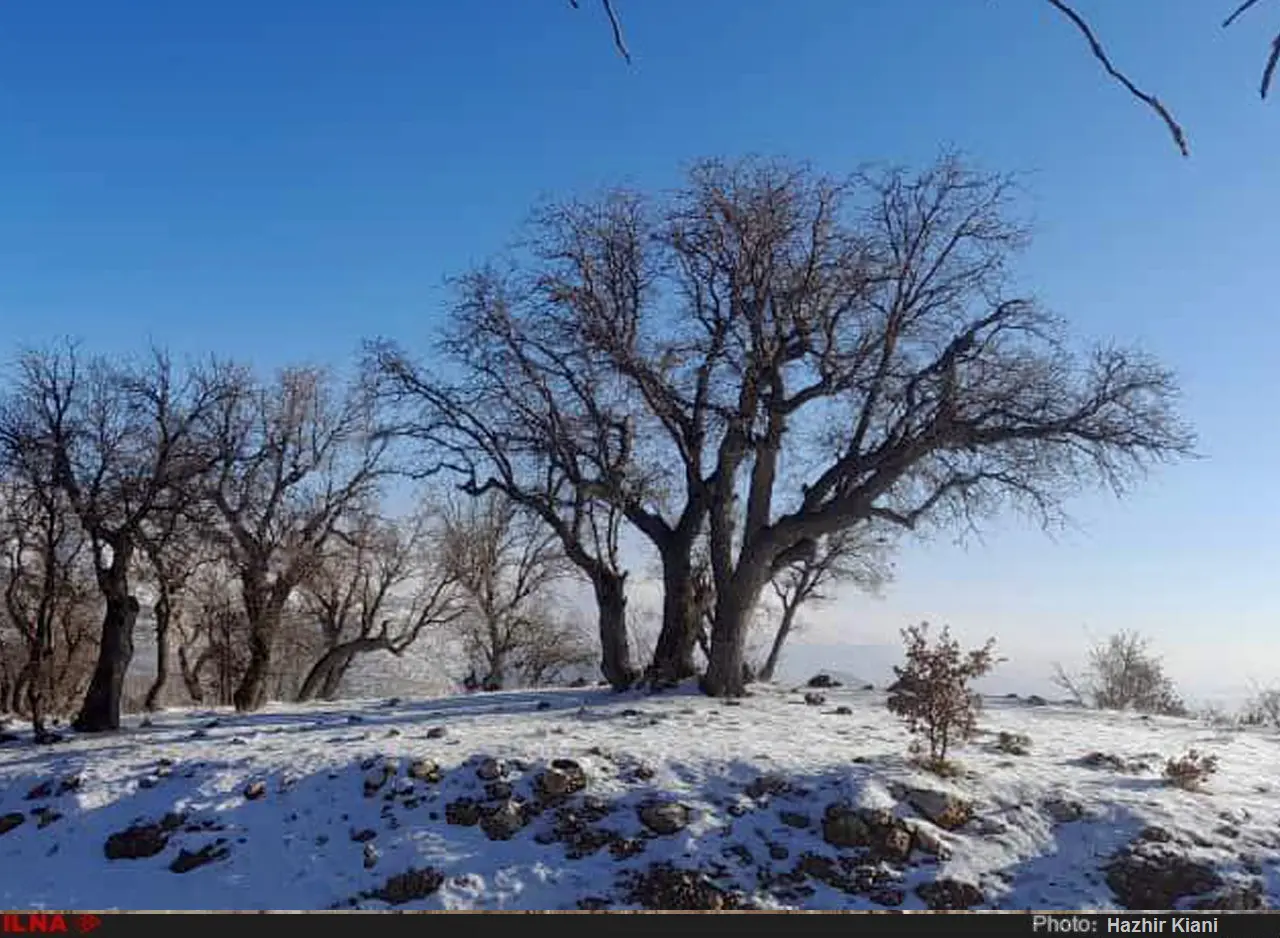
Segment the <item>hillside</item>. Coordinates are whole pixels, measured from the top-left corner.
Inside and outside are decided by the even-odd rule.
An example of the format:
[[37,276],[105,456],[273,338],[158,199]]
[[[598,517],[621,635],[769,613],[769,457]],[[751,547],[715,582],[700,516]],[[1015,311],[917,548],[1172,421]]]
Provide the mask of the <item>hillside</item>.
[[[584,907],[793,907],[817,909],[972,907],[1060,909],[1206,905],[1248,907],[1280,901],[1280,803],[1270,786],[1280,770],[1280,747],[1270,732],[1212,728],[1194,721],[1093,713],[1005,699],[989,700],[979,738],[956,753],[965,773],[946,781],[914,768],[906,756],[908,738],[877,692],[839,688],[809,706],[796,691],[767,686],[737,705],[686,694],[617,697],[598,690],[503,693],[414,701],[375,701],[273,709],[248,717],[226,712],[164,712],[121,733],[34,748],[15,726],[0,751],[0,907],[24,909],[310,909],[333,908],[568,909]],[[1193,747],[1219,755],[1221,768],[1201,793],[1169,787],[1160,776],[1164,761]],[[1000,732],[1031,737],[1026,755],[1001,751]]]

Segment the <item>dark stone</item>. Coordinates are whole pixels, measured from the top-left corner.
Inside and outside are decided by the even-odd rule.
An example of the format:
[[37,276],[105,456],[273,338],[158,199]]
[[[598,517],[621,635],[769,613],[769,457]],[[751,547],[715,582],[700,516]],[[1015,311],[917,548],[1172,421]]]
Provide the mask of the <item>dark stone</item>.
[[948,878],[925,883],[916,888],[916,892],[931,910],[966,910],[978,905],[985,903],[986,899],[981,890],[973,884]]
[[200,867],[225,858],[230,855],[230,849],[219,843],[211,843],[194,852],[182,849],[169,866],[170,871],[176,874],[183,874]]

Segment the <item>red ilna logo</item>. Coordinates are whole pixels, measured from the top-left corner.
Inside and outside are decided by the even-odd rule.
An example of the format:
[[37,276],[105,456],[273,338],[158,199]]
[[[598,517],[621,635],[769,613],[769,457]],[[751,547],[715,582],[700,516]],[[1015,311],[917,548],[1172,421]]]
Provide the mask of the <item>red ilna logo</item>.
[[0,918],[0,932],[11,934],[68,933],[68,927],[65,916],[61,914],[52,913],[5,913]]

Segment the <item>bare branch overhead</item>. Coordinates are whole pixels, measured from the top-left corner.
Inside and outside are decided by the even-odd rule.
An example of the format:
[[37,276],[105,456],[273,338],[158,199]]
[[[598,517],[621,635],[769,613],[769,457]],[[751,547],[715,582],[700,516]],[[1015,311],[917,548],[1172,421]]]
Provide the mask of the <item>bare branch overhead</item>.
[[[1188,157],[1190,151],[1184,128],[1157,96],[1139,87],[1124,70],[1115,65],[1086,16],[1067,0],[1045,0],[1053,7],[1080,33],[1088,45],[1091,53],[1108,76],[1124,88],[1126,92],[1154,112],[1168,130],[1181,154]],[[1259,90],[1261,98],[1267,99],[1280,59],[1280,32],[1270,40],[1269,52],[1263,67]],[[612,30],[615,46],[628,63],[632,60],[624,40],[620,20],[610,0],[600,0]],[[1223,28],[1231,26],[1245,14],[1260,4],[1262,0],[1243,0],[1222,23]],[[579,0],[569,0],[574,9],[580,9]]]

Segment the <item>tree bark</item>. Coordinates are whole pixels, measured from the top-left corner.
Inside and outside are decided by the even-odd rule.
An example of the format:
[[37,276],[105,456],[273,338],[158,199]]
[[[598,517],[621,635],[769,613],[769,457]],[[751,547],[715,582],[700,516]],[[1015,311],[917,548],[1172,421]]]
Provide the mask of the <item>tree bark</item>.
[[481,686],[483,690],[489,692],[501,690],[505,686],[506,678],[506,651],[496,651],[491,655],[488,667],[488,672],[482,681]]
[[178,650],[179,669],[186,691],[194,703],[198,704],[203,703],[204,697],[203,689],[200,685],[200,672],[204,663],[207,659],[207,653],[201,656],[194,665],[192,665],[185,646],[180,644]]
[[144,709],[148,712],[153,712],[158,709],[160,698],[167,684],[170,655],[170,626],[172,619],[172,606],[168,589],[161,585],[159,589],[159,595],[153,607],[153,614],[155,618],[156,650],[156,675],[145,696]]
[[654,687],[669,686],[696,675],[697,671],[694,658],[699,626],[699,611],[696,607],[692,574],[692,542],[685,543],[683,539],[672,539],[661,551],[663,574],[663,605],[662,626],[648,674],[648,682]]
[[598,624],[602,658],[601,673],[615,691],[624,691],[631,687],[639,677],[639,673],[632,663],[626,617],[625,576],[600,572],[592,580],[598,607]]
[[717,591],[715,615],[712,627],[710,660],[707,671],[701,682],[703,692],[712,696],[729,698],[743,696],[746,690],[745,647],[750,617],[767,576],[762,565],[740,562],[738,571],[725,589]]
[[286,604],[294,584],[282,577],[271,583],[268,579],[263,565],[255,564],[241,575],[243,598],[249,633],[248,640],[249,660],[244,673],[232,696],[232,702],[237,712],[248,712],[261,709],[268,700],[268,687],[275,643]]
[[792,629],[799,603],[784,603],[782,617],[768,656],[766,661],[758,675],[759,680],[765,682],[773,680],[783,647]]
[[232,695],[232,702],[237,712],[249,712],[261,709],[267,702],[267,686],[272,660],[272,652],[276,630],[274,617],[260,617],[251,624],[248,641],[249,649],[249,662],[239,684]]
[[137,599],[129,593],[127,580],[121,575],[108,572],[103,575],[106,606],[101,634],[98,660],[80,712],[73,722],[73,728],[78,732],[97,732],[118,730],[125,677],[134,652],[133,634],[140,608]]

